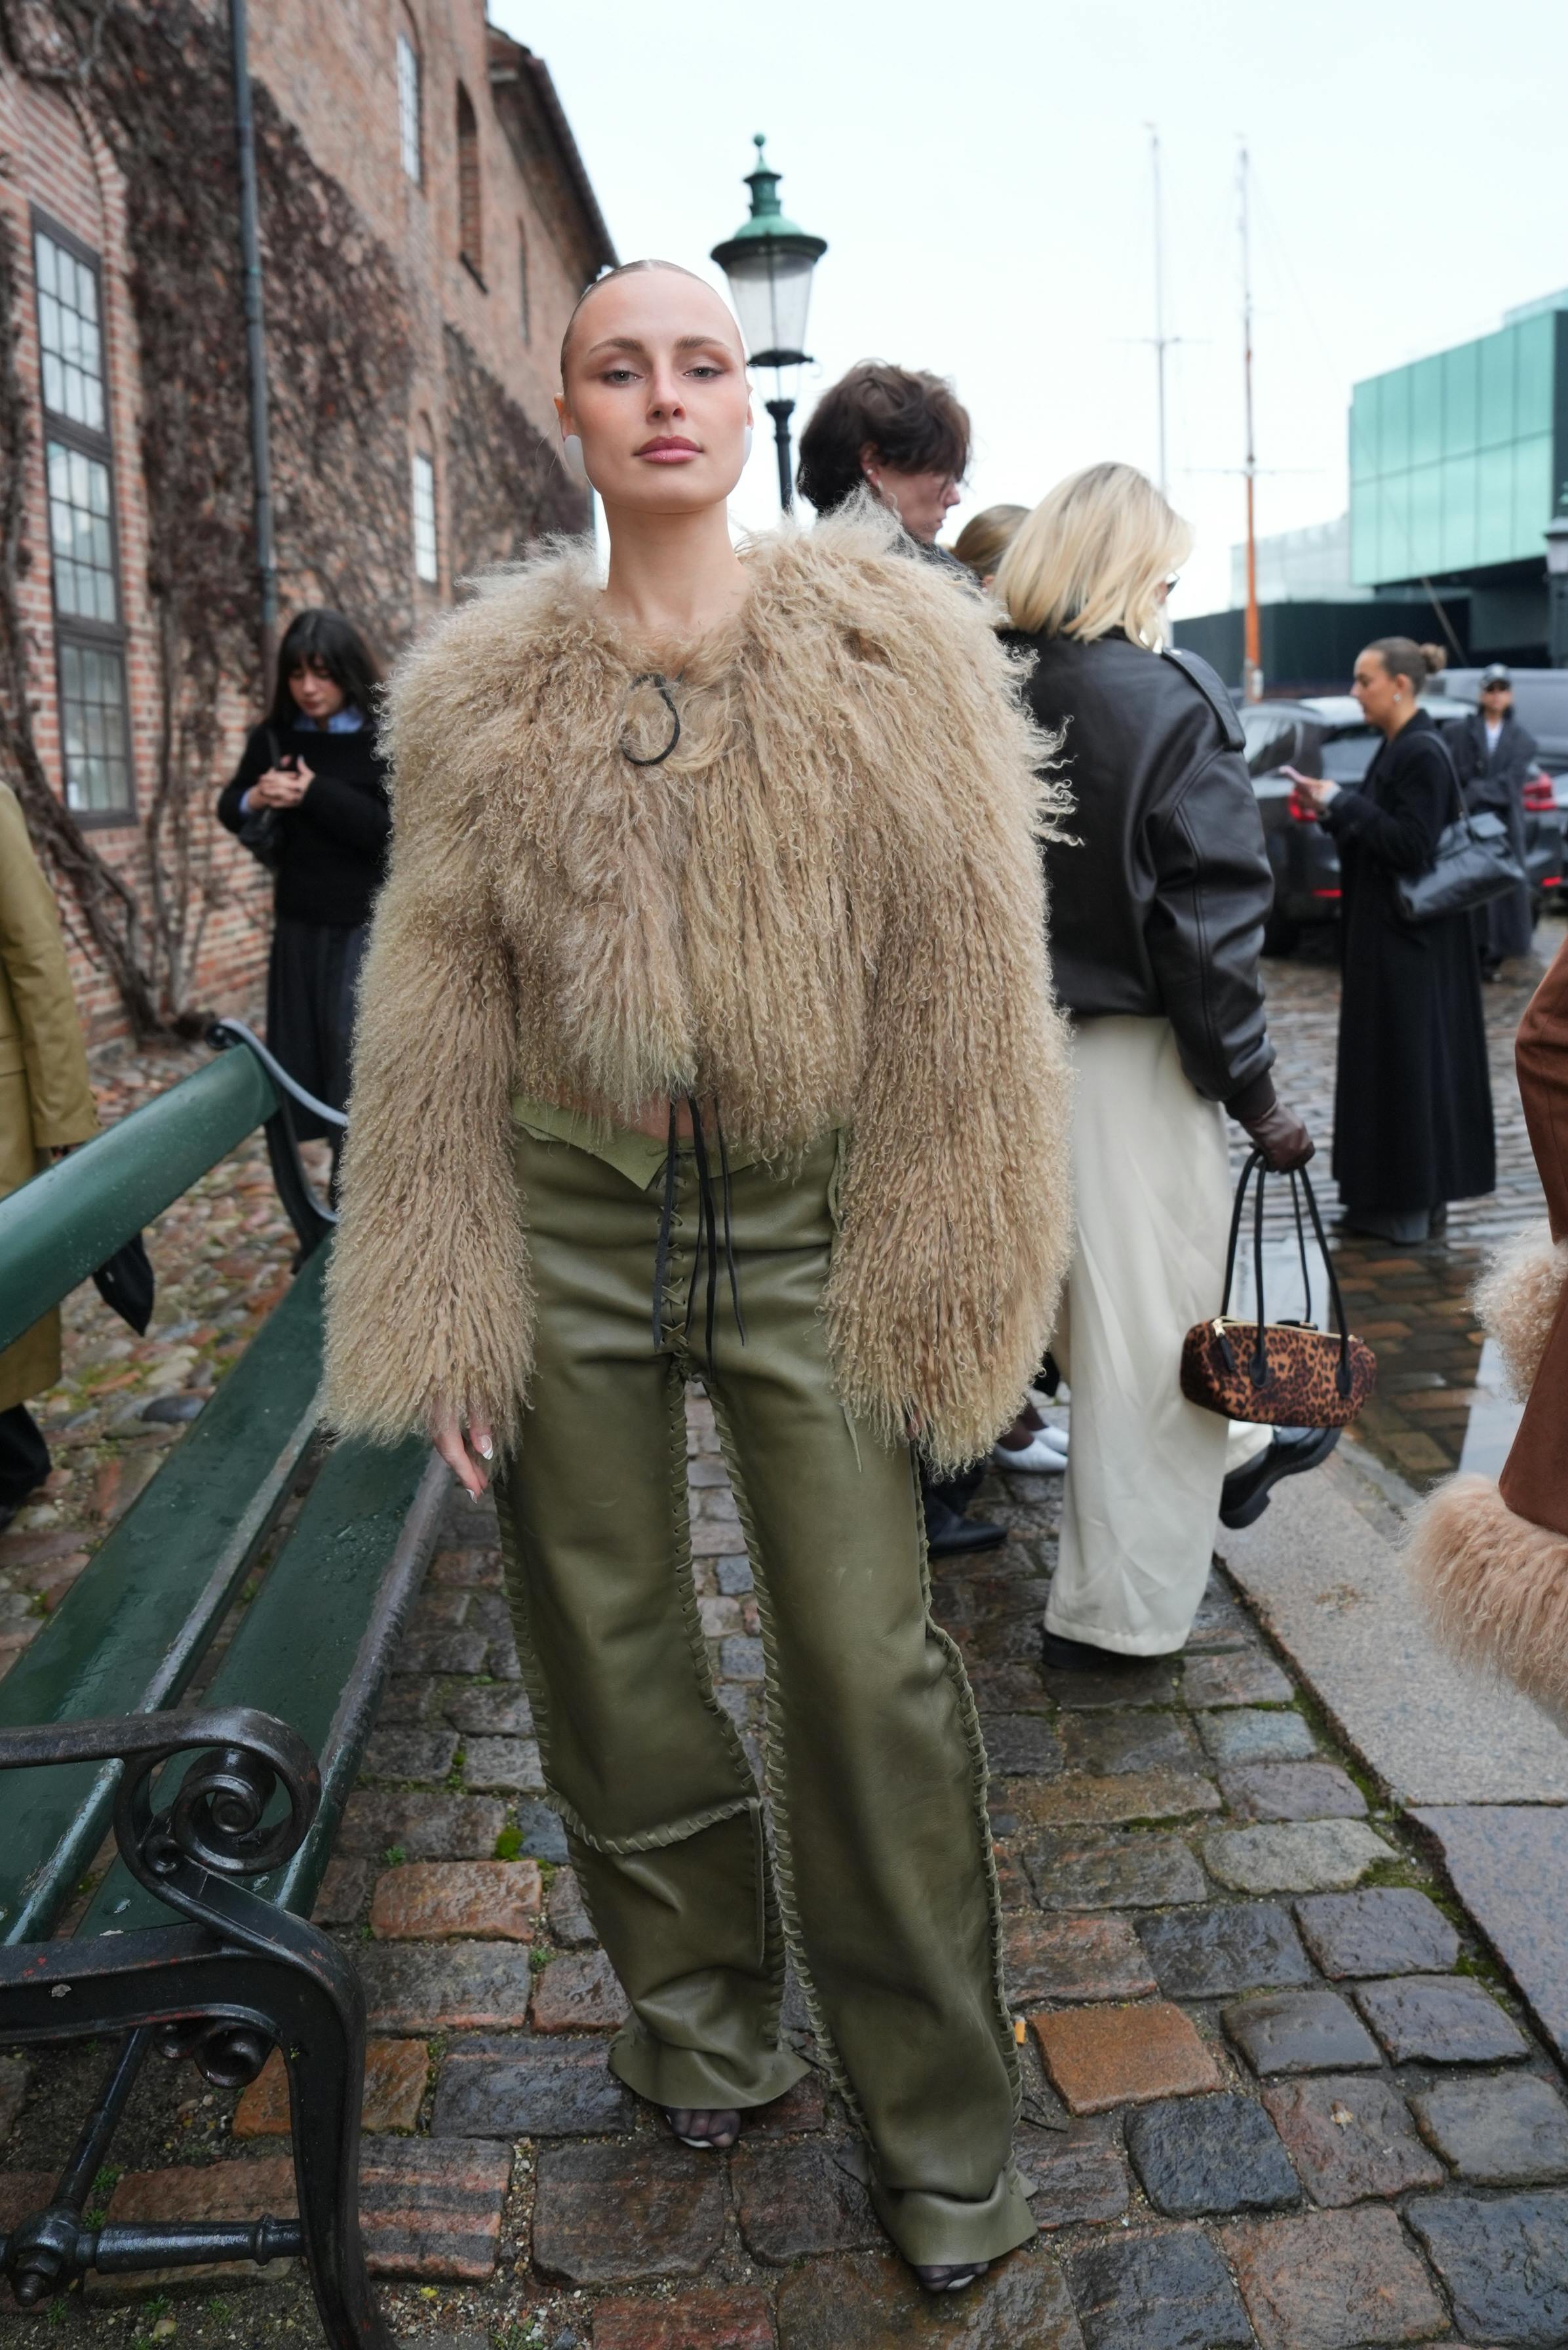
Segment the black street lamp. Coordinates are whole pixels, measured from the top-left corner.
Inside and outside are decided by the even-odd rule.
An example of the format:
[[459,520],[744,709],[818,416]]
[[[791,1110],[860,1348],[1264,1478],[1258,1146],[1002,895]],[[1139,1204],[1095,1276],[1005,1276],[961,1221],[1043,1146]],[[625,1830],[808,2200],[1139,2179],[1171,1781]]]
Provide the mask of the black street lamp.
[[764,403],[774,422],[782,506],[787,511],[794,505],[789,423],[795,401],[783,393],[782,372],[810,362],[804,347],[813,269],[827,248],[826,241],[803,232],[783,214],[776,192],[781,175],[765,165],[763,134],[755,135],[758,162],[745,181],[752,192],[751,214],[732,238],[713,249],[711,257],[724,271],[747,349],[749,367],[774,370],[776,396]]
[[1549,604],[1549,663],[1555,668],[1568,667],[1568,516],[1559,516],[1545,526]]

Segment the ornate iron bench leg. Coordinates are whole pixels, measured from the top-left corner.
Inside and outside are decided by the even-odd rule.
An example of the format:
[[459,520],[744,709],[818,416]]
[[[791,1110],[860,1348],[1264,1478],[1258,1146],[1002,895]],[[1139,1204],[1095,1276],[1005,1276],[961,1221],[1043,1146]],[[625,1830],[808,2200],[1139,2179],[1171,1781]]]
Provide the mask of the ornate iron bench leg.
[[[234,1880],[264,1880],[298,1850],[320,1799],[320,1779],[309,1751],[286,1725],[244,1708],[86,1722],[11,1733],[0,1749],[0,1769],[119,1755],[125,1763],[114,1810],[119,1852],[137,1880],[189,1926],[29,1946],[22,1962],[0,1952],[0,2025],[20,2040],[71,2038],[113,2027],[131,2034],[60,2186],[83,2189],[0,2241],[0,2264],[38,2274],[34,2299],[89,2266],[125,2271],[303,2251],[331,2350],[395,2350],[370,2291],[358,2220],[358,2152],[365,2038],[364,1992],[350,1960],[327,1935]],[[290,2082],[299,2220],[87,2229],[80,2207],[148,2043],[192,2059],[215,2082],[252,2079],[274,2043],[285,2050]],[[177,1789],[163,1766],[194,1751]]]
[[297,2201],[313,2290],[327,2340],[337,2350],[394,2350],[393,2338],[372,2296],[361,2235],[358,2190],[360,2114],[364,2068],[364,2005],[358,1981],[345,1966],[346,1985],[291,1970],[290,1995],[296,2020],[281,2039],[288,2072]]

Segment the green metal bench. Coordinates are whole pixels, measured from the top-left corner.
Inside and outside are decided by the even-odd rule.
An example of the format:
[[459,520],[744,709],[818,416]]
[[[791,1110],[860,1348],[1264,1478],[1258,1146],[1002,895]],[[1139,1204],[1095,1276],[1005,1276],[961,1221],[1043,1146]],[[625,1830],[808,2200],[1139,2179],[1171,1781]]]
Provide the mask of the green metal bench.
[[[121,2034],[108,2078],[47,2206],[0,2237],[0,2267],[24,2307],[41,2303],[81,2275],[303,2254],[328,2341],[344,2350],[391,2350],[368,2282],[358,2218],[358,2126],[364,2062],[364,1997],[352,1965],[308,1919],[389,1667],[435,1539],[449,1474],[421,1442],[383,1451],[349,1441],[327,1450],[296,1519],[193,1708],[183,1703],[304,1467],[317,1423],[323,1278],[333,1217],[312,1195],[293,1138],[289,1081],[238,1023],[220,1025],[214,1061],[0,1202],[0,1348],[260,1126],[302,1253],[290,1292],[0,1686],[0,1772],[26,1770],[26,1798],[0,1815],[0,2044]],[[230,2087],[253,2079],[275,2045],[288,2066],[299,2218],[226,2223],[89,2226],[83,2210],[138,2072],[154,2049]],[[59,1919],[111,1826],[119,1853],[73,1933],[59,1938]]]

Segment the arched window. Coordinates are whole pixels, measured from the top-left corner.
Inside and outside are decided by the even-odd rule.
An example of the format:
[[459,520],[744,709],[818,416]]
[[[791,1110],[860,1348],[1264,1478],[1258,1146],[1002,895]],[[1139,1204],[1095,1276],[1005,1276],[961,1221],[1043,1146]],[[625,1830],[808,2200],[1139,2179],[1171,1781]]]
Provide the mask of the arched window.
[[418,421],[416,445],[411,457],[411,518],[415,578],[428,586],[440,586],[440,548],[435,469],[433,458],[433,440],[428,418],[421,416]]
[[396,63],[400,152],[404,174],[416,184],[422,184],[421,69],[419,53],[408,27],[399,30],[396,40]]
[[523,224],[519,222],[518,228],[520,320],[522,339],[526,343],[531,339],[529,267],[526,235]]
[[461,82],[457,87],[456,117],[460,221],[460,257],[483,286],[483,249],[482,195],[477,121],[472,100]]

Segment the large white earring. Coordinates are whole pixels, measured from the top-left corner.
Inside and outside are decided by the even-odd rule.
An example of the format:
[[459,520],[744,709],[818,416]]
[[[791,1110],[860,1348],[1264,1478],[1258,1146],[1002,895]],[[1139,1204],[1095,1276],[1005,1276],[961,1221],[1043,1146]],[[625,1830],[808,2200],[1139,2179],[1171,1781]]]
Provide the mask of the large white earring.
[[743,429],[743,463],[748,463],[752,453],[754,436],[753,425],[749,421]]
[[561,459],[565,468],[573,478],[585,486],[589,485],[581,437],[573,433],[562,435],[560,445]]

